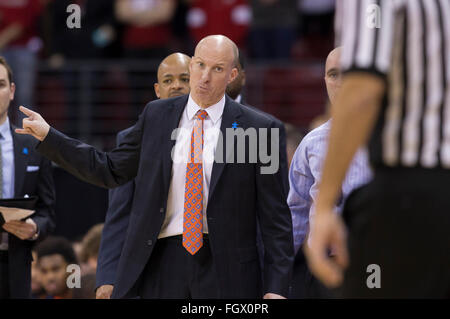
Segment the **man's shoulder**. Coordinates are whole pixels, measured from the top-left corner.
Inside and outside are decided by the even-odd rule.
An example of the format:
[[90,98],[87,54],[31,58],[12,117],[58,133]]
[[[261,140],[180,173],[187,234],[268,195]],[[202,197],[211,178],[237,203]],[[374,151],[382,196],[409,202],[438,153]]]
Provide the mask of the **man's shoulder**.
[[307,134],[303,138],[296,150],[292,160],[293,166],[298,168],[300,164],[301,165],[309,165],[309,159],[312,154],[321,155],[326,149],[326,144],[328,139],[329,131],[329,122],[327,122],[312,130]]
[[183,96],[172,97],[174,98],[158,99],[154,100],[147,103],[140,115],[144,122],[148,123],[148,120],[151,120],[152,125],[157,125],[157,126],[165,124],[164,120],[164,116],[176,109],[176,113],[183,110],[187,103],[189,95],[181,95]]
[[146,109],[150,109],[158,111],[164,110],[166,109],[168,105],[186,105],[189,95],[181,95],[183,96],[171,97],[173,98],[160,99],[156,99],[147,103],[146,108]]
[[129,127],[123,130],[118,133],[117,134],[117,140],[116,138],[117,144],[120,144],[126,134],[130,132],[133,128],[133,126]]
[[245,108],[247,108],[261,115],[267,119],[275,123],[275,126],[279,127],[284,126],[283,122],[277,118],[273,115],[263,111],[251,105],[247,104],[240,104]]
[[316,142],[319,140],[327,139],[329,134],[330,128],[330,123],[329,121],[312,130],[308,133],[305,136],[302,140],[302,142],[307,143]]
[[251,126],[262,127],[269,127],[273,126],[274,122],[275,122],[273,118],[269,117],[268,114],[256,109],[256,108],[238,103],[230,99],[230,103],[232,103],[237,107],[239,108],[242,113],[243,117],[247,118],[249,120],[249,124],[251,124]]
[[302,140],[297,148],[296,153],[306,153],[310,150],[314,148],[315,149],[319,149],[322,147],[324,147],[327,141],[329,133],[329,122],[327,122],[312,130],[304,136]]

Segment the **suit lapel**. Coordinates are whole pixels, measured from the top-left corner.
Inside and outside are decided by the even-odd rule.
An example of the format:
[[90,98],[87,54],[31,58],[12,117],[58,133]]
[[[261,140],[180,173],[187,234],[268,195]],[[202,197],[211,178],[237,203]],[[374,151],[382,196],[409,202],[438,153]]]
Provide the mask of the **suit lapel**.
[[[227,161],[226,156],[226,144],[227,146],[226,129],[228,128],[232,128],[232,124],[240,117],[241,111],[238,106],[226,95],[226,102],[224,108],[220,130],[223,138],[223,151],[222,163],[214,161],[211,176],[211,180],[209,189],[208,202],[211,198],[213,193],[219,179],[225,167]],[[215,151],[217,152],[218,147]]]
[[170,184],[171,178],[172,164],[172,160],[171,153],[176,141],[171,139],[172,132],[178,127],[180,120],[188,100],[188,95],[174,100],[173,104],[169,106],[165,116],[164,123],[168,123],[165,125],[164,140],[166,143],[164,144],[163,155],[163,173],[164,189],[168,192]]
[[15,175],[14,176],[14,197],[18,197],[23,187],[24,180],[26,172],[26,167],[28,163],[28,158],[30,150],[26,148],[25,137],[14,132],[15,126],[11,125],[11,131],[13,140],[14,158]]

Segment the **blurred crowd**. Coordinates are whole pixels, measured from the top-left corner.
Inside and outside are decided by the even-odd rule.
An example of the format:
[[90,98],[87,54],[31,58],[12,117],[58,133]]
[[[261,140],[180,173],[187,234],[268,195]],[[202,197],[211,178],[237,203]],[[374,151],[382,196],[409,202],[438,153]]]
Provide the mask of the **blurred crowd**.
[[95,278],[97,266],[97,261],[103,227],[103,224],[96,224],[78,241],[76,240],[72,241],[60,236],[50,236],[45,239],[36,245],[33,250],[32,275],[32,297],[38,299],[95,299]]
[[[160,59],[175,51],[190,53],[197,42],[208,34],[222,34],[228,36],[249,56],[255,59],[288,59],[292,57],[292,49],[296,40],[310,36],[332,36],[335,0],[57,0],[0,0],[0,49],[7,51],[11,49],[26,50],[37,54],[42,58],[50,58],[54,65],[58,65],[65,59],[127,58],[153,58]],[[78,5],[79,11],[74,8],[74,4]]]
[[[4,56],[13,69],[17,88],[15,104],[33,106],[36,80],[36,70],[40,61],[46,61],[51,68],[58,69],[65,65],[66,61],[76,60],[137,59],[151,59],[159,62],[164,57],[173,52],[182,52],[192,56],[194,46],[200,39],[209,34],[224,34],[235,42],[251,63],[261,61],[265,62],[300,60],[306,57],[318,57],[317,51],[323,43],[331,43],[333,38],[333,20],[335,0],[57,0],[0,0],[0,55]],[[328,53],[330,48],[326,47],[323,52]]]

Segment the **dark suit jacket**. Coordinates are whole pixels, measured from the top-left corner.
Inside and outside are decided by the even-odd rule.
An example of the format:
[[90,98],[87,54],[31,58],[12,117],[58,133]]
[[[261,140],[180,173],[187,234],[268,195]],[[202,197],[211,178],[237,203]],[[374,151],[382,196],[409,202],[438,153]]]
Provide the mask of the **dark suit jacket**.
[[[15,197],[31,196],[36,195],[39,197],[37,204],[35,213],[31,217],[37,226],[39,234],[38,241],[44,238],[48,233],[53,231],[55,226],[54,206],[55,196],[53,179],[51,166],[50,162],[35,151],[37,142],[32,136],[21,135],[14,132],[15,127],[11,126],[14,148],[15,180],[15,188],[14,186]],[[31,252],[32,246],[35,242],[30,240],[21,240],[17,237],[10,234],[8,254],[9,256],[10,294],[12,298],[30,298],[31,294],[31,266],[32,256]],[[36,166],[40,169],[32,171],[27,171],[28,166]]]
[[[120,257],[125,240],[126,234],[128,228],[135,186],[134,180],[115,188],[109,190],[109,203],[104,226],[103,228],[100,247],[97,264],[96,281],[96,288],[103,285],[114,285],[115,279]],[[119,145],[125,136],[132,128],[128,128],[118,133],[117,138],[117,145]]]
[[[279,129],[279,133],[280,145],[279,149],[280,157],[280,170],[282,173],[281,178],[282,176],[283,183],[286,193],[289,193],[289,185],[288,172],[289,170],[287,162],[286,136],[285,128],[283,122],[278,119],[272,115],[261,110],[257,108],[247,104],[243,101],[241,101],[242,104],[247,106],[259,113],[265,116],[274,123],[273,126]],[[257,244],[260,262],[261,268],[264,269],[264,247],[260,227],[258,222],[257,229]],[[262,278],[263,283],[265,278]]]
[[244,105],[261,114],[269,118],[269,120],[273,121],[273,126],[279,129],[280,145],[280,164],[282,172],[286,172],[282,176],[285,189],[288,194],[289,192],[289,179],[288,174],[289,170],[287,158],[286,139],[286,132],[285,127],[283,122],[274,116],[257,108],[246,103],[246,99],[242,96],[240,104]]
[[[134,180],[109,191],[109,203],[102,235],[97,265],[96,282],[96,288],[105,285],[114,285],[116,272],[118,267],[120,257],[129,223],[129,219],[135,187]],[[282,177],[287,191],[288,191],[288,184],[286,152],[286,137],[284,125],[281,121],[269,114],[248,105],[246,105],[274,121],[274,126],[280,130],[280,165],[286,166],[281,169],[287,173]],[[258,250],[260,257],[260,262],[262,269],[264,265],[264,250],[259,227],[257,229],[258,234],[257,239]],[[119,145],[125,136],[131,129],[131,127],[117,133],[117,145]]]
[[[126,297],[134,295],[133,290],[151,254],[164,220],[171,177],[172,162],[171,151],[175,144],[171,137],[172,131],[177,128],[189,96],[183,96],[174,98],[154,101],[148,104],[131,131],[125,135],[123,142],[113,151],[105,153],[64,135],[52,128],[43,142],[38,145],[38,151],[83,180],[105,187],[115,187],[135,178],[136,185],[127,235],[118,268],[113,297]],[[212,170],[207,211],[207,218],[211,250],[218,277],[221,298],[256,298],[261,296],[260,284],[261,280],[256,241],[256,221],[259,220],[265,250],[264,269],[264,292],[276,293],[287,296],[294,256],[291,215],[286,201],[287,193],[283,184],[282,167],[274,174],[260,174],[261,163],[239,163],[215,162]],[[231,127],[235,120],[241,128],[274,128],[274,123],[267,117],[226,97],[221,126],[225,146],[227,139],[225,129]],[[248,155],[249,146],[246,142],[245,149]],[[266,147],[270,150],[270,141]]]

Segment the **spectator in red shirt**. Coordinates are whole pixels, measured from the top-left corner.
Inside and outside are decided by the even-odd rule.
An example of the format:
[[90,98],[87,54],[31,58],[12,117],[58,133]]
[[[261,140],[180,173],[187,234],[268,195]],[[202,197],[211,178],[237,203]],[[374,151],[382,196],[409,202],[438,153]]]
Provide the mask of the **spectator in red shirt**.
[[146,59],[161,59],[168,55],[169,47],[172,35],[170,22],[175,12],[177,4],[175,0],[116,0],[115,6],[116,18],[125,25],[123,36],[123,43],[125,56],[129,58]]
[[221,34],[226,36],[235,42],[238,47],[243,48],[246,42],[247,33],[251,19],[251,11],[247,0],[186,0],[191,5],[187,16],[187,22],[190,32],[196,43],[206,36],[214,34]]
[[14,73],[15,81],[17,85],[15,101],[15,105],[23,105],[33,108],[33,97],[36,74],[37,57],[37,53],[41,45],[36,33],[38,19],[45,0],[0,0],[0,54],[3,55],[10,65]]

